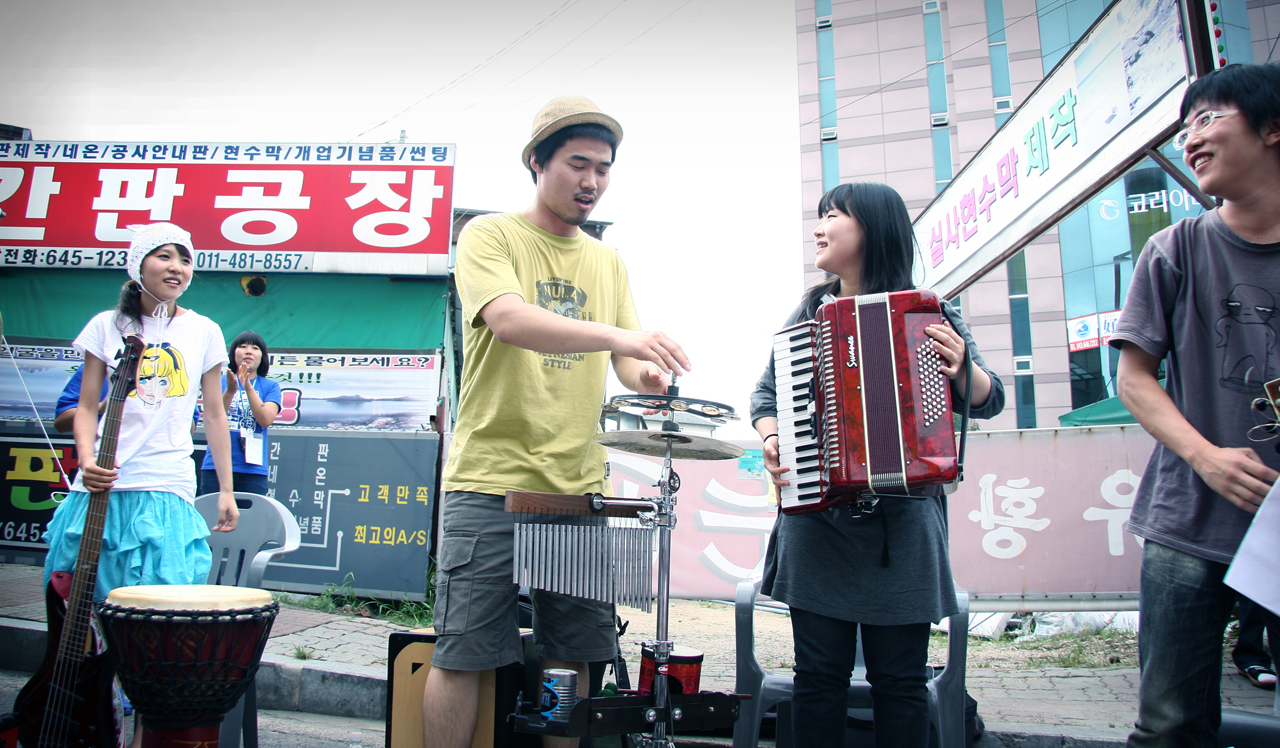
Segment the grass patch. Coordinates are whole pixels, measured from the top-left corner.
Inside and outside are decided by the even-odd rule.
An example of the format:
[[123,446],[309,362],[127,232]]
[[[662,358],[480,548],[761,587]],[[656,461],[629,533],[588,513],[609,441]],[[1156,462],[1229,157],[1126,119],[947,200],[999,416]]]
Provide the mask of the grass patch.
[[299,645],[295,645],[293,655],[295,659],[303,660],[320,659],[315,656],[315,650]]
[[[341,585],[328,584],[323,592],[317,595],[292,595],[281,592],[273,593],[273,597],[280,603],[331,614],[348,615],[384,620],[411,628],[425,628],[431,626],[433,618],[434,596],[434,584],[428,586],[428,598],[426,602],[418,602],[407,600],[397,600],[385,601],[372,598],[362,598],[354,592],[354,574],[348,573]],[[428,580],[434,577],[429,567]]]
[[1042,666],[1068,668],[1089,668],[1132,667],[1137,665],[1136,635],[1131,632],[1104,630],[1103,631],[1060,635],[1016,643],[1011,645],[1027,655],[1032,666]]
[[1092,665],[1090,658],[1086,654],[1083,643],[1079,641],[1070,643],[1064,649],[1060,650],[1057,656],[1057,666],[1065,668],[1084,668],[1102,665]]
[[[1008,669],[1077,668],[1093,669],[1137,667],[1137,637],[1135,633],[1113,630],[1098,631],[1029,639],[1019,643],[1010,638],[992,639],[969,637],[967,644],[968,669]],[[938,667],[947,661],[948,635],[943,632],[932,632],[929,645],[929,663]]]

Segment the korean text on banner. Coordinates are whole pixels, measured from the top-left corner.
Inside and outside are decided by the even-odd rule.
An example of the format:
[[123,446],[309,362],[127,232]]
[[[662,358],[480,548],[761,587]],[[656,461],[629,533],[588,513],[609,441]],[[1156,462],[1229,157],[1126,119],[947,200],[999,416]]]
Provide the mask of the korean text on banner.
[[446,276],[451,233],[452,191],[455,145],[422,145],[43,142],[0,142],[0,206],[8,214],[0,230],[0,267],[81,268],[125,267],[131,224],[170,221],[190,231],[196,244],[196,270],[238,272],[308,272]]

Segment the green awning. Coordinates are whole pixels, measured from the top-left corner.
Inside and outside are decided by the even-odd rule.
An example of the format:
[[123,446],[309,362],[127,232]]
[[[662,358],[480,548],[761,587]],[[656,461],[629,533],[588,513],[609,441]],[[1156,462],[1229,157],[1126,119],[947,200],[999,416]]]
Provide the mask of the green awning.
[[1122,403],[1119,397],[1111,397],[1089,405],[1076,409],[1058,417],[1061,427],[1081,426],[1112,425],[1137,424],[1137,421]]
[[[241,288],[240,275],[225,273],[199,273],[179,303],[217,321],[228,340],[249,328],[261,334],[271,349],[416,350],[443,348],[446,283],[445,279],[393,279],[381,276],[268,273],[265,296],[248,297]],[[116,270],[54,270],[14,268],[0,271],[0,311],[5,335],[58,340],[74,340],[92,315],[115,306],[126,273]]]

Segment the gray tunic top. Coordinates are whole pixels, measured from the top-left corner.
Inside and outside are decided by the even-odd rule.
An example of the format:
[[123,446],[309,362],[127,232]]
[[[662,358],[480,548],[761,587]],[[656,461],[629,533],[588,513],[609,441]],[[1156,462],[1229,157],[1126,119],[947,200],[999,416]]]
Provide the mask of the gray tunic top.
[[[774,599],[800,609],[838,619],[874,625],[899,625],[937,621],[958,612],[949,561],[946,498],[940,485],[912,491],[924,500],[882,500],[872,515],[854,519],[846,507],[802,515],[779,515],[768,544],[762,590]],[[954,308],[943,302],[944,315],[967,342],[975,364],[987,373],[993,384],[987,403],[971,410],[971,417],[990,418],[1004,409],[1004,385],[985,364],[966,325]],[[776,414],[776,389],[772,356],[750,399],[751,422]],[[783,327],[811,319],[803,303],[788,318]],[[953,380],[951,393],[956,409],[961,409],[963,393],[956,390]]]

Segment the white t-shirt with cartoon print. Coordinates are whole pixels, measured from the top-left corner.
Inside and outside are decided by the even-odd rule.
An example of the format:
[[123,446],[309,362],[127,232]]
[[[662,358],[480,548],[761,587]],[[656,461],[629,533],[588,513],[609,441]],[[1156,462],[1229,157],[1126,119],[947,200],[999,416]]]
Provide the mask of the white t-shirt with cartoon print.
[[[170,491],[193,503],[196,485],[190,417],[200,396],[201,374],[229,362],[221,329],[214,321],[187,309],[181,315],[162,321],[144,316],[141,338],[146,346],[138,370],[137,388],[125,401],[121,417],[116,456],[120,474],[112,490],[128,491]],[[113,310],[97,314],[74,341],[75,349],[106,362],[109,378],[117,366],[116,354],[124,347],[124,335],[116,325],[117,312]],[[78,473],[71,490],[86,491]],[[136,334],[137,325],[131,321],[124,328]],[[99,423],[98,436],[100,441],[105,419]]]

